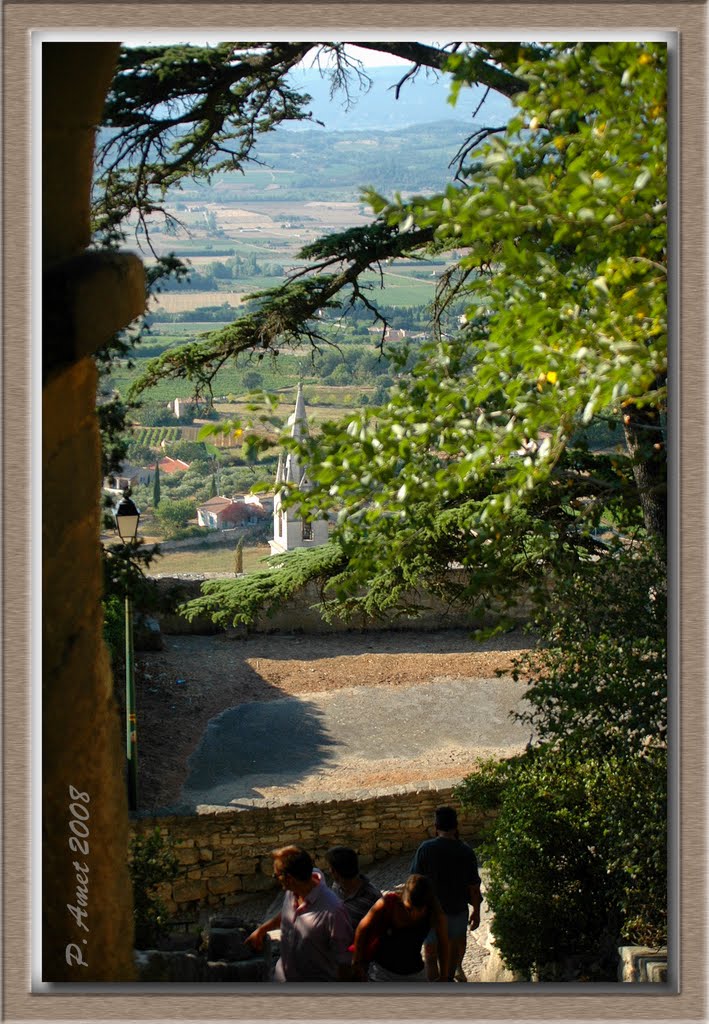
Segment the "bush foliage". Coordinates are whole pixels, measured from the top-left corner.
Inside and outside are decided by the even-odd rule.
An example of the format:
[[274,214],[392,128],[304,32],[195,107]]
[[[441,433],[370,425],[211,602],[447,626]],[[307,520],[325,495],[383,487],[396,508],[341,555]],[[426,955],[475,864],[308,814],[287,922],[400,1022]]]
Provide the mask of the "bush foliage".
[[136,836],[131,844],[129,868],[133,891],[135,938],[133,938],[137,949],[153,948],[164,933],[167,916],[167,911],[164,903],[156,893],[156,888],[160,883],[173,880],[178,872],[179,865],[171,846],[156,827],[150,834]]
[[585,568],[554,593],[546,612],[537,619],[541,645],[516,663],[515,676],[529,679],[528,711],[516,716],[534,725],[539,743],[521,756],[504,762],[484,762],[458,786],[457,794],[463,805],[499,808],[482,848],[491,877],[486,896],[494,915],[493,932],[507,966],[525,975],[553,981],[563,969],[579,979],[615,978],[615,948],[621,944],[663,945],[667,937],[667,816],[666,683],[663,569],[656,557],[618,552]]

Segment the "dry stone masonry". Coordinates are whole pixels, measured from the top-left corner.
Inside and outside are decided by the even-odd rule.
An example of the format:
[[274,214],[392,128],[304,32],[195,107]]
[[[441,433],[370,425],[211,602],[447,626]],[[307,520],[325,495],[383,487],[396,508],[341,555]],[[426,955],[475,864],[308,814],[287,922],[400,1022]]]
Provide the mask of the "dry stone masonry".
[[[256,801],[240,809],[202,807],[195,816],[143,817],[132,822],[133,835],[148,832],[156,828],[173,843],[181,871],[173,883],[164,883],[158,891],[172,914],[198,911],[206,907],[230,907],[251,894],[273,889],[271,850],[287,843],[301,844],[322,864],[326,850],[337,844],[350,845],[359,852],[362,865],[414,850],[428,835],[436,806],[453,801],[450,788],[401,789],[390,795],[305,803],[290,803],[277,806],[258,806]],[[460,811],[461,835],[472,839],[484,821],[484,813],[472,814]]]

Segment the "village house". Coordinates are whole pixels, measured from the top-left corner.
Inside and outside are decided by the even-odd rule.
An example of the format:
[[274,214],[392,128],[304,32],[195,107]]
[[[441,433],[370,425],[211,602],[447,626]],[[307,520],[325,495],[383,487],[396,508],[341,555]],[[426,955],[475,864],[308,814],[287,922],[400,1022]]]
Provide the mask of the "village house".
[[117,472],[104,478],[103,489],[107,493],[118,496],[123,494],[126,489],[131,489],[139,485],[150,483],[154,467],[141,467],[132,465],[128,463],[123,463]]
[[243,497],[230,498],[223,496],[216,496],[209,499],[198,507],[197,512],[198,525],[213,530],[222,530],[259,524],[269,517],[269,511],[261,503],[256,496],[247,496],[256,500],[247,500]]
[[[161,473],[172,474],[178,472],[183,472],[190,468],[190,464],[180,459],[176,459],[165,455],[158,463]],[[155,467],[153,466],[150,468],[154,471]]]

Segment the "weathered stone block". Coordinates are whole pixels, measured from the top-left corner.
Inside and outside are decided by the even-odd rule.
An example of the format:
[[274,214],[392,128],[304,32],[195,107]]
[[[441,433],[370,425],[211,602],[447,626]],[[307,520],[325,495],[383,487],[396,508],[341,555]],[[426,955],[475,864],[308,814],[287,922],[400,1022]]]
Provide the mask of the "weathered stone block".
[[233,877],[215,878],[208,879],[207,884],[209,893],[220,895],[231,893],[239,892],[243,890],[243,883],[240,877]]
[[204,847],[199,849],[199,860],[208,862],[212,861],[214,855],[212,850],[208,848]]
[[208,865],[202,869],[202,877],[207,878],[224,877],[227,873],[227,864],[223,862],[218,863],[213,863]]
[[273,880],[270,876],[256,875],[242,878],[244,891],[249,892],[256,892],[267,891],[275,887]]
[[258,863],[255,858],[239,858],[228,860],[227,865],[228,872],[236,874],[251,874],[256,872]]
[[198,863],[200,859],[199,852],[193,848],[181,848],[179,847],[175,849],[175,857],[180,865],[186,866]]
[[190,880],[175,883],[173,890],[173,899],[179,903],[189,902],[200,899],[206,895],[207,889],[206,882],[199,880]]

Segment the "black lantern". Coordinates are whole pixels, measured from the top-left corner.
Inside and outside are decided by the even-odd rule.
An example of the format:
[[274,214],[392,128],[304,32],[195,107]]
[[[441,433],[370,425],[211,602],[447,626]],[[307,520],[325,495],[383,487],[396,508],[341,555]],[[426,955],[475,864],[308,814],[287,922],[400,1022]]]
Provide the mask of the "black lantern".
[[126,490],[115,511],[116,528],[122,541],[127,542],[134,541],[136,538],[140,516],[140,512],[133,501],[130,496],[130,492]]

